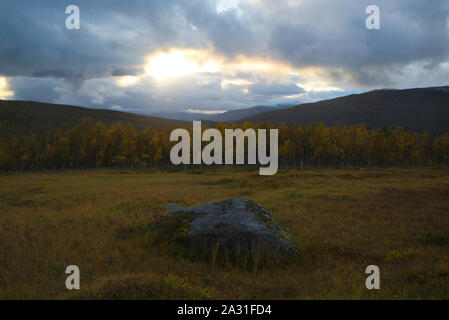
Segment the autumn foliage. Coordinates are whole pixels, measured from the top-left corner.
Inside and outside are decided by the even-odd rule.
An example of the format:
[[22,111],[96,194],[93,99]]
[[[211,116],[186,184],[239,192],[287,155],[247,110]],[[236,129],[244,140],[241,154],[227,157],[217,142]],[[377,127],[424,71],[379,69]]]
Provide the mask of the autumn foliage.
[[[95,123],[92,119],[83,119],[74,127],[66,131],[59,129],[52,130],[40,136],[31,135],[22,137],[11,137],[0,139],[0,170],[5,171],[66,168],[131,167],[172,167],[169,157],[170,150],[174,143],[169,140],[170,133],[174,128],[161,129],[145,128],[137,131],[131,124],[125,125],[119,122],[106,126],[100,122]],[[329,167],[406,166],[445,165],[449,163],[449,134],[441,135],[410,132],[400,128],[391,129],[386,127],[382,129],[370,130],[363,125],[326,127],[322,124],[308,126],[298,125],[280,125],[279,130],[279,164],[284,167]],[[241,125],[217,123],[217,128],[224,134],[225,128],[262,128],[269,129],[274,127],[265,123],[259,124],[245,123]]]

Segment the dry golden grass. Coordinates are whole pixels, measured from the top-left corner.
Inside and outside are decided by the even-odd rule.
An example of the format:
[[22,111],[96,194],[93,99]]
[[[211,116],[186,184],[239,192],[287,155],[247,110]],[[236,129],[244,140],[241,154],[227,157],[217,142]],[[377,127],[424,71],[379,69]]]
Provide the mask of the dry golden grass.
[[[5,175],[0,176],[0,299],[94,298],[147,299],[381,299],[449,298],[449,171],[432,169],[388,169],[281,171],[275,176],[267,177],[259,176],[257,170],[224,169],[215,170],[175,172],[144,170],[97,170]],[[161,205],[174,202],[183,205],[194,205],[232,197],[247,197],[266,207],[297,239],[300,252],[295,260],[284,265],[253,270],[231,265],[215,264],[212,252],[210,261],[196,261],[176,254],[168,247],[149,246],[146,236],[149,224],[163,213]],[[79,265],[81,272],[81,291],[69,292],[65,287],[65,267],[71,264]],[[381,290],[369,291],[365,288],[365,268],[372,264],[379,265],[381,272]]]

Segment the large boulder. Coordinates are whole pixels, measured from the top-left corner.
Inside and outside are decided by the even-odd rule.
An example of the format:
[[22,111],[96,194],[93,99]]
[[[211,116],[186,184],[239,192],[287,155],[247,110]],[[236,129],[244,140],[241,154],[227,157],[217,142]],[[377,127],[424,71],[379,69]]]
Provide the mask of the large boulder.
[[240,198],[234,198],[219,202],[203,204],[184,208],[178,205],[170,204],[165,207],[169,210],[161,220],[156,223],[153,230],[166,240],[170,239],[186,245],[190,248],[202,248],[211,249],[218,248],[230,255],[240,254],[248,254],[252,255],[258,253],[275,257],[286,258],[294,254],[297,249],[292,235],[281,225],[264,208],[249,200]]

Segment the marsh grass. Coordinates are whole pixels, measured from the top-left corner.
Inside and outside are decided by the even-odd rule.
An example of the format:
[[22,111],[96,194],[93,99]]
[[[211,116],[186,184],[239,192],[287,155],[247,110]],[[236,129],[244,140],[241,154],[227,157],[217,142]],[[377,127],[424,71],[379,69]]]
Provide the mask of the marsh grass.
[[[151,170],[89,170],[0,175],[0,299],[66,299],[287,299],[418,299],[449,299],[449,170],[418,169],[305,170],[281,170],[275,177],[261,177],[253,170],[235,170],[227,168],[222,170],[169,171]],[[162,204],[177,203],[185,206],[243,196],[261,204],[292,233],[298,244],[299,255],[288,263],[273,260],[264,265],[261,258],[240,256],[237,261],[219,251],[208,250],[203,259],[174,246],[153,243],[148,230],[163,214]],[[65,267],[71,264],[79,265],[81,272],[81,290],[69,293],[65,288]],[[365,267],[372,264],[379,265],[381,272],[381,291],[365,290]]]

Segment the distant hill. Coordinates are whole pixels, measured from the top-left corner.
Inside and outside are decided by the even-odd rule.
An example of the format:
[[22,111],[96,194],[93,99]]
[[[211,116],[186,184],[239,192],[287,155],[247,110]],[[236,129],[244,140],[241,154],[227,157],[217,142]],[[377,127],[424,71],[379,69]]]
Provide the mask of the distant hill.
[[198,120],[205,120],[217,122],[224,122],[235,121],[255,115],[264,112],[276,110],[280,108],[287,107],[284,105],[280,105],[276,107],[274,106],[257,106],[244,109],[230,110],[223,113],[217,114],[190,113],[188,112],[157,112],[148,114],[151,116],[155,116],[163,118],[187,121]]
[[[338,124],[349,125],[364,123],[370,128],[394,127],[399,126],[409,130],[421,132],[449,133],[449,86],[446,87],[422,88],[401,90],[383,89],[355,95],[348,96],[290,107],[282,106],[260,106],[239,110],[232,110],[222,114],[206,117],[204,124],[213,126],[215,122],[221,121],[246,122],[267,122],[275,124],[286,123],[302,123],[307,125],[315,123],[323,123],[329,126]],[[183,127],[192,125],[190,121],[173,120],[110,110],[84,108],[82,107],[25,101],[16,101],[0,100],[0,137],[14,136],[41,133],[57,128],[66,129],[73,127],[83,118],[91,118],[95,121],[101,121],[106,125],[119,121],[125,124],[130,123],[137,129],[148,127],[156,128]]]
[[252,107],[245,109],[231,110],[226,112],[209,118],[210,120],[219,122],[236,121],[245,118],[253,116],[264,112],[277,110],[277,108],[276,107],[266,106],[254,106],[256,107]]
[[260,122],[266,121],[273,124],[288,123],[301,123],[305,124],[320,123],[330,126],[339,124],[350,125],[365,123],[368,128],[380,128],[385,126],[392,127],[399,126],[410,130],[422,132],[427,131],[436,133],[449,132],[449,86],[444,87],[422,88],[399,90],[382,89],[355,95],[351,95],[334,99],[304,104],[290,108],[266,112],[245,118],[239,121]]
[[214,115],[199,113],[191,112],[193,113],[187,112],[178,112],[172,111],[174,112],[152,112],[148,113],[149,116],[175,120],[184,121],[203,120],[207,120],[216,115]]
[[73,127],[83,118],[91,118],[95,121],[101,121],[106,125],[119,121],[125,124],[130,123],[137,129],[141,129],[145,127],[160,128],[167,128],[171,125],[174,128],[181,126],[191,125],[191,123],[140,115],[110,110],[83,108],[83,107],[24,101],[14,101],[0,100],[0,136],[19,136],[34,133],[42,133],[55,128],[67,129]]

